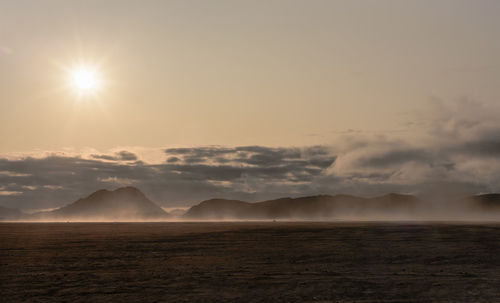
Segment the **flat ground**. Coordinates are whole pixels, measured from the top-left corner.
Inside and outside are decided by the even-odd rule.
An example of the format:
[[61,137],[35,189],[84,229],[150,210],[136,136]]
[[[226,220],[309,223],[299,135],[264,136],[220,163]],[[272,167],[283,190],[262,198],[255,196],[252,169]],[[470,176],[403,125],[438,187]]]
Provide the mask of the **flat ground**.
[[338,302],[498,302],[500,298],[500,225],[400,224],[270,223],[120,223],[0,224],[0,302],[117,302]]

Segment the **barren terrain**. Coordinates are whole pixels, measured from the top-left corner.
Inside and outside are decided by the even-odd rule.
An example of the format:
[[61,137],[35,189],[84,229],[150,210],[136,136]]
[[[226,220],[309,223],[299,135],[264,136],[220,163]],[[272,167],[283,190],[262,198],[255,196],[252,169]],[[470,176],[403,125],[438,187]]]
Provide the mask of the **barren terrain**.
[[495,302],[500,298],[500,225],[343,223],[323,223],[241,222],[205,223],[0,223],[0,297],[2,302],[112,302],[307,302]]

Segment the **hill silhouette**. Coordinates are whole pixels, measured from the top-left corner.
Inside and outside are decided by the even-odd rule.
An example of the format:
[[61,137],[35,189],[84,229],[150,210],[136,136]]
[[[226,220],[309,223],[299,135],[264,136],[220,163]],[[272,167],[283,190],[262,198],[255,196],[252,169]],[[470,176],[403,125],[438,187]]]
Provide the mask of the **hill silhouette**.
[[52,211],[35,214],[32,219],[55,220],[71,220],[94,221],[118,221],[122,220],[127,221],[160,220],[166,219],[171,216],[157,205],[150,200],[138,189],[134,187],[123,187],[112,191],[104,190],[99,190],[93,193],[89,196],[78,200],[73,203]]
[[360,216],[369,213],[386,212],[408,212],[413,211],[417,206],[419,201],[415,196],[396,194],[389,194],[384,196],[373,198],[367,198],[345,195],[339,195],[333,196],[327,195],[323,195],[294,198],[283,198],[254,203],[250,203],[237,200],[213,199],[204,201],[197,205],[190,208],[184,217],[194,219],[281,219],[319,219],[334,218],[339,215]]
[[500,194],[496,193],[491,193],[493,194],[489,194],[477,195],[469,198],[469,199],[475,207],[476,208],[490,210],[500,210]]
[[[13,221],[17,220],[32,221],[162,221],[174,218],[190,220],[271,220],[275,219],[306,220],[328,220],[333,219],[356,220],[389,220],[439,218],[436,208],[426,202],[414,196],[394,193],[372,198],[366,198],[348,195],[321,195],[292,198],[288,197],[252,203],[238,200],[216,199],[207,200],[191,207],[186,213],[173,215],[165,211],[159,206],[146,197],[138,188],[128,186],[111,191],[105,189],[99,190],[86,197],[55,210],[28,215],[19,210],[4,207],[0,207],[0,221]],[[470,216],[481,214],[487,214],[491,218],[497,218],[500,214],[500,194],[486,194],[468,197],[445,205],[452,207],[453,215],[460,214],[457,218],[466,219]],[[440,211],[446,211],[450,208],[442,207]]]

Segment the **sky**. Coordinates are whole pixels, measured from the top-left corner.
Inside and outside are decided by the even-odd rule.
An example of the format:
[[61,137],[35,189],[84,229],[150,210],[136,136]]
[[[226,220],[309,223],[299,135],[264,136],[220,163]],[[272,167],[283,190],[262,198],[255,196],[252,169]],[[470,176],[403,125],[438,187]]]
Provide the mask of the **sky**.
[[[500,92],[500,1],[488,0],[264,1],[41,1],[5,0],[0,2],[0,205],[28,209],[41,209],[61,206],[101,188],[135,185],[163,206],[189,205],[214,197],[256,200],[285,196],[346,193],[370,196],[392,191],[417,194],[441,191],[467,194],[500,191],[500,125],[498,121]],[[102,90],[90,97],[79,97],[68,86],[68,72],[81,63],[98,66],[103,82]]]

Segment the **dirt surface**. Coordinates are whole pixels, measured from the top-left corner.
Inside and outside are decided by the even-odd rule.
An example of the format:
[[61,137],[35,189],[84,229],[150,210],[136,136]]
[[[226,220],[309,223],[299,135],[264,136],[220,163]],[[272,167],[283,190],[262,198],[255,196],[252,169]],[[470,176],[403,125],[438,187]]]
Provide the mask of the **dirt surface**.
[[285,223],[263,223],[68,223],[52,224],[10,223],[0,224],[0,302],[6,302],[239,302],[498,302],[500,298],[500,225],[395,224]]

